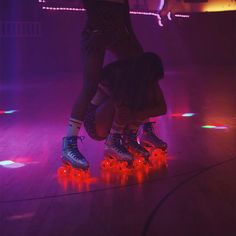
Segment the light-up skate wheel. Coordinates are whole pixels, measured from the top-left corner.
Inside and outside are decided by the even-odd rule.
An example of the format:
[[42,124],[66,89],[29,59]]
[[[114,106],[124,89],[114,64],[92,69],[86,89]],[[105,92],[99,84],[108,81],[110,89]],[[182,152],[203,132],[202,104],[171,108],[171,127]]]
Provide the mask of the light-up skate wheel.
[[101,163],[101,168],[102,170],[106,170],[111,169],[111,164],[110,160],[103,160]]
[[150,153],[150,160],[154,168],[156,168],[167,167],[166,156],[166,152],[160,149],[153,149]]
[[66,167],[62,166],[63,167],[59,167],[59,169],[57,171],[58,175],[61,176],[67,176],[68,175],[68,171]]
[[144,158],[139,158],[135,160],[134,159],[133,165],[134,169],[137,169],[135,170],[140,169],[141,169],[145,166],[145,162]]
[[122,172],[127,172],[128,170],[128,162],[124,161],[120,162],[118,164],[118,170]]
[[115,160],[111,158],[108,158],[104,160],[101,162],[101,169],[106,170],[113,169],[115,167],[116,163],[116,161]]
[[83,171],[82,170],[78,170],[73,168],[71,171],[71,173],[70,173],[72,177],[77,178],[82,178],[83,176]]

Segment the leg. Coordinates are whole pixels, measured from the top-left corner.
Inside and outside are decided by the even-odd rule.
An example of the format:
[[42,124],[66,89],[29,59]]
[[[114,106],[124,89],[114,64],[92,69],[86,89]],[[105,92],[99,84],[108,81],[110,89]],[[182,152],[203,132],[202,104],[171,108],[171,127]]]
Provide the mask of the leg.
[[99,82],[101,77],[103,61],[105,52],[105,44],[106,44],[104,35],[99,31],[93,31],[84,31],[84,34],[82,36],[82,49],[83,61],[84,65],[83,76],[84,78],[82,90],[79,97],[76,101],[72,110],[71,116],[68,127],[67,137],[64,137],[63,140],[62,159],[64,163],[69,164],[78,169],[89,169],[89,164],[85,157],[79,152],[77,145],[78,133],[84,119],[85,114],[88,107],[89,103],[96,92],[97,88]]
[[98,31],[94,32],[90,30],[89,32],[85,32],[82,39],[82,45],[83,67],[83,86],[79,96],[76,101],[74,105],[72,110],[71,117],[79,120],[83,120],[85,113],[90,102],[93,97],[97,91],[98,85],[101,79],[103,62],[105,53],[105,45],[106,45],[104,37],[102,33]]
[[160,116],[166,114],[167,108],[163,93],[159,85],[157,83],[156,88],[156,92],[155,103],[142,112],[140,112],[137,115],[138,118],[145,120],[139,131],[140,135],[139,136],[140,143],[144,146],[150,146],[153,148],[158,148],[164,150],[168,149],[167,148],[167,143],[166,143],[158,137],[154,131],[153,122],[149,122],[148,118]]
[[114,105],[110,98],[108,98],[99,105],[90,105],[90,108],[87,113],[85,117],[84,125],[86,130],[90,137],[96,140],[102,140],[106,138],[110,132],[112,125],[114,117],[115,109],[114,110]]
[[139,55],[143,53],[143,49],[137,38],[132,29],[129,30],[127,29],[123,31],[119,34],[123,34],[123,35],[119,37],[119,39],[109,46],[110,51],[119,59],[127,59],[127,58]]
[[120,29],[117,33],[116,31],[115,37],[112,44],[109,45],[108,49],[119,59],[126,59],[133,56],[139,55],[143,53],[143,49],[134,32],[131,21],[129,12],[130,12],[128,0],[126,0],[125,3],[125,24],[122,29]]
[[157,137],[154,131],[152,123],[148,121],[149,118],[158,116],[163,115],[166,113],[166,105],[164,97],[161,89],[159,85],[157,83],[156,87],[154,104],[150,104],[147,108],[141,111],[138,111],[133,114],[134,119],[133,119],[132,123],[130,123],[126,130],[126,138],[128,145],[133,151],[134,152],[142,154],[144,157],[148,157],[147,152],[145,149],[140,147],[137,142],[137,135],[139,127],[141,127],[141,131],[139,136],[139,140],[144,148],[145,147],[147,143],[148,144],[153,146],[151,147],[159,148],[164,150],[167,148],[167,144]]
[[130,165],[132,164],[134,159],[132,155],[127,149],[125,145],[124,135],[124,131],[126,126],[131,119],[131,113],[128,108],[123,106],[119,106],[116,104],[114,104],[114,118],[112,123],[112,127],[108,136],[106,140],[105,147],[105,156],[107,156],[116,159],[116,160],[128,162],[129,166]]

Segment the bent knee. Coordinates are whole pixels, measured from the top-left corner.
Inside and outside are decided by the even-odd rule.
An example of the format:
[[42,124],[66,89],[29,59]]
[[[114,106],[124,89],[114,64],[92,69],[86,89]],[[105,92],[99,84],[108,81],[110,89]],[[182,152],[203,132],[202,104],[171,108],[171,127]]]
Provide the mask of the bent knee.
[[164,104],[160,104],[153,109],[153,116],[152,114],[153,117],[157,116],[161,116],[166,114],[167,112],[167,108],[166,103],[162,103]]

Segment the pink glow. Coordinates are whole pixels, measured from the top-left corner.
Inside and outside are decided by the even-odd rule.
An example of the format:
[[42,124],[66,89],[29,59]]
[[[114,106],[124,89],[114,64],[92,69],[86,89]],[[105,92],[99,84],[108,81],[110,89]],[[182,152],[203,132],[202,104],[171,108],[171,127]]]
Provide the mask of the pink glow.
[[220,130],[225,129],[223,130],[228,129],[228,127],[224,125],[220,124],[213,124],[215,125],[209,124],[211,125],[207,124],[209,125],[203,125],[202,128],[209,129],[222,129]]
[[7,220],[14,220],[27,219],[31,218],[36,214],[33,212],[31,213],[27,213],[20,215],[14,215],[7,218]]
[[11,160],[3,160],[5,161],[0,161],[0,166],[4,167],[5,168],[11,168],[9,169],[19,168],[24,166],[26,165],[22,163],[18,163]]
[[170,115],[173,117],[191,117],[195,115],[195,113],[174,113]]

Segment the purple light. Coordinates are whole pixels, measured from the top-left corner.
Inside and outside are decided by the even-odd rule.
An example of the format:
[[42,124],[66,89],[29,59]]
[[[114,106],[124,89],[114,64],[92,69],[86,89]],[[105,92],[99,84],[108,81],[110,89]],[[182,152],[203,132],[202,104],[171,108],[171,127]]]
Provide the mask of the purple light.
[[31,218],[36,214],[34,212],[30,213],[32,212],[28,213],[27,213],[19,215],[14,215],[7,218],[7,220],[11,220],[9,221],[14,220],[26,219]]
[[12,114],[18,111],[16,110],[10,110],[6,111],[3,113],[8,114]]
[[163,9],[165,4],[165,0],[160,0],[159,5],[157,8],[158,13],[159,12]]
[[10,160],[3,160],[5,161],[0,161],[0,166],[2,166],[6,168],[13,168],[11,169],[15,168],[19,168],[24,166],[26,165],[22,163],[18,163]]
[[227,129],[229,128],[225,126],[221,126],[217,127],[216,125],[215,129]]
[[18,111],[19,110],[0,110],[0,115],[3,114],[12,114]]
[[5,161],[0,161],[0,166],[5,166],[10,165],[16,163],[10,160],[3,160]]
[[219,129],[223,130],[224,129],[228,129],[228,127],[224,126],[208,125],[204,125],[203,127],[202,125],[202,128],[209,129]]

